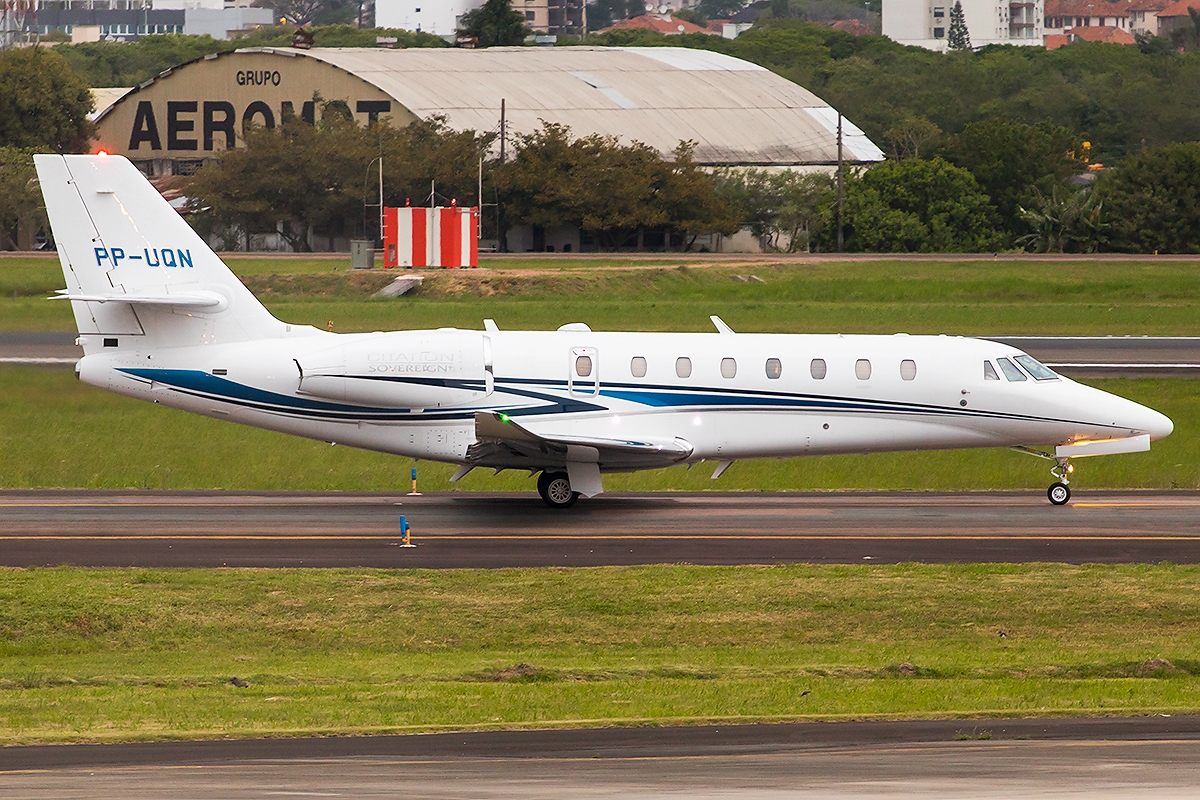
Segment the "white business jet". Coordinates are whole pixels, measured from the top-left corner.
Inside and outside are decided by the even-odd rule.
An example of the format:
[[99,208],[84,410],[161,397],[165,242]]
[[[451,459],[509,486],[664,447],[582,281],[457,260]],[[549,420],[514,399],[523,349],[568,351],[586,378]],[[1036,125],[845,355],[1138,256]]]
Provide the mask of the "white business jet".
[[454,481],[476,467],[530,470],[546,503],[559,509],[602,492],[602,474],[714,461],[716,479],[736,459],[1007,446],[1054,461],[1049,499],[1058,506],[1068,501],[1072,457],[1141,452],[1173,430],[1172,420],[1150,408],[1068,380],[1011,346],[972,338],[932,336],[738,334],[714,316],[717,333],[601,333],[575,322],[553,332],[501,331],[488,319],[483,331],[449,329],[343,334],[285,323],[273,317],[127,160],[118,156],[40,155],[34,158],[67,285],[59,296],[71,302],[85,355],[75,368],[81,381],[126,395],[222,419],[333,443],[459,465]]

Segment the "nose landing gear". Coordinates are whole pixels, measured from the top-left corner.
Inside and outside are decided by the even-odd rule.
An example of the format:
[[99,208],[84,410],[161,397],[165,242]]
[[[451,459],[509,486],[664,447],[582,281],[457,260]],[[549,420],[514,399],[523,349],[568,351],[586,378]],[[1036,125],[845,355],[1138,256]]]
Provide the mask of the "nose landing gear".
[[1067,458],[1057,458],[1057,465],[1051,468],[1050,472],[1057,480],[1047,490],[1048,499],[1054,505],[1058,506],[1065,505],[1070,499],[1071,494],[1069,486],[1069,474],[1073,472],[1073,467]]
[[1032,448],[1020,446],[1010,448],[1016,451],[1048,460],[1054,460],[1057,464],[1049,470],[1056,480],[1047,490],[1047,496],[1052,505],[1061,506],[1069,502],[1071,495],[1069,475],[1075,470],[1068,457],[1057,457]]

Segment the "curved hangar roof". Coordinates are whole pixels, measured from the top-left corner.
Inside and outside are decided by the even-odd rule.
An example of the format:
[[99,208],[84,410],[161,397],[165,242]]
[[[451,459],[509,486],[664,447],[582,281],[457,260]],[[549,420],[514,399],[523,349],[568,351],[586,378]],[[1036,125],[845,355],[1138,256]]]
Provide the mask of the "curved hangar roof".
[[[337,68],[340,82],[351,76],[369,85],[361,87],[372,97],[388,97],[401,107],[389,111],[398,120],[444,115],[453,129],[497,130],[502,97],[505,101],[507,127],[516,134],[537,130],[541,120],[569,125],[574,135],[603,134],[646,143],[667,155],[682,140],[696,141],[695,161],[709,165],[797,166],[837,163],[837,111],[808,90],[756,65],[720,53],[683,48],[619,48],[559,47],[466,49],[250,48],[184,65],[126,95],[100,119],[101,140],[133,158],[146,157],[149,138],[145,109],[135,117],[133,105],[149,105],[146,92],[165,87],[185,131],[208,151],[223,144],[224,111],[208,112],[178,94],[193,82],[206,97],[223,83],[239,84],[226,106],[237,116],[240,95],[252,89],[265,97],[244,106],[246,116],[280,104],[271,102],[283,83],[304,82],[310,99],[314,88],[329,100],[340,96],[336,86],[326,88],[314,61]],[[843,119],[844,157],[849,161],[882,161],[883,153],[854,125]],[[114,136],[105,136],[105,117],[114,115],[134,121],[113,122]],[[206,71],[194,81],[182,80],[190,70]],[[158,148],[178,156],[175,147]],[[258,77],[235,80],[245,72]],[[285,78],[258,79],[282,73]],[[214,71],[231,75],[223,81]],[[183,132],[170,141],[186,140]],[[284,101],[289,110],[300,105]]]

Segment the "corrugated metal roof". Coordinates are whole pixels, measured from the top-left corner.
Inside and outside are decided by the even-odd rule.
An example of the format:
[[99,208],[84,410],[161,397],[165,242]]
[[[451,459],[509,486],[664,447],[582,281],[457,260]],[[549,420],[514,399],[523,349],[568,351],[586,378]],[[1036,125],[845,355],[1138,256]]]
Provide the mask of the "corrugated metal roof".
[[[836,163],[836,111],[808,90],[752,63],[719,53],[685,48],[621,48],[559,47],[551,48],[415,49],[315,48],[307,51],[281,48],[256,48],[246,51],[313,58],[345,70],[378,87],[420,118],[444,115],[453,129],[498,130],[501,98],[505,100],[507,127],[512,134],[537,131],[542,120],[568,125],[576,137],[597,133],[645,143],[667,155],[682,140],[697,141],[696,162],[712,165],[806,165]],[[884,155],[856,126],[844,123],[845,159],[853,161],[879,161]]]

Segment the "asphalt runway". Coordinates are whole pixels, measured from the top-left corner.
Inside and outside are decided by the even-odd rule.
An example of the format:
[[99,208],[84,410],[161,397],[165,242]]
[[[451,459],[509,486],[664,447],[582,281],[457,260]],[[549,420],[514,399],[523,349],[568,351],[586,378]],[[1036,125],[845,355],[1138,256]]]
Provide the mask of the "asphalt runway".
[[[1073,377],[1145,377],[1200,376],[1200,337],[1058,337],[1036,336],[988,336],[984,338],[1007,343],[1022,349],[1066,375]],[[77,335],[73,332],[0,332],[0,363],[68,367],[82,357],[82,350],[73,343]]]
[[0,793],[3,797],[73,799],[332,797],[377,798],[630,798],[672,797],[773,799],[778,798],[1012,798],[1016,797],[1141,798],[1194,798],[1200,785],[1200,721],[1195,717],[1123,719],[989,720],[902,722],[807,723],[781,725],[503,732],[333,739],[229,741],[3,748],[0,752]]
[[[348,493],[115,492],[111,491],[0,491],[0,565],[338,567],[472,568],[690,563],[696,564],[961,562],[1200,563],[1200,492],[1079,492],[1068,507],[1052,507],[1040,493],[698,493],[608,494],[580,502],[566,512],[547,509],[534,494],[436,493],[420,496]],[[403,513],[411,527],[413,548],[400,547],[399,518]]]

